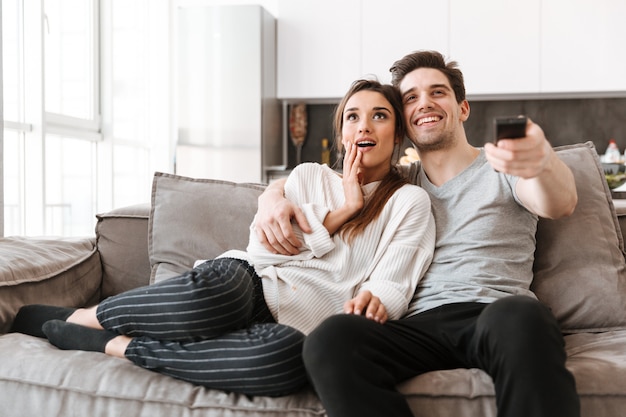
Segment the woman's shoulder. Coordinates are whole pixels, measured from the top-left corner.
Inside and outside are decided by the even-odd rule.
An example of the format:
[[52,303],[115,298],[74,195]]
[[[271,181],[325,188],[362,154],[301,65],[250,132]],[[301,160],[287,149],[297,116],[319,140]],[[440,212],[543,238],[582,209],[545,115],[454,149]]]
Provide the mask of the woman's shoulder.
[[409,205],[414,206],[421,206],[427,203],[430,207],[430,198],[428,194],[422,187],[409,183],[402,185],[394,194],[396,200],[402,201]]
[[305,179],[309,179],[313,175],[317,175],[317,173],[321,172],[319,164],[310,162],[305,162],[307,163],[302,163],[295,166],[291,171],[288,177],[288,181],[292,180],[290,181]]
[[305,162],[297,165],[292,169],[291,174],[297,174],[317,172],[323,172],[327,169],[331,169],[327,165],[323,165],[316,162]]
[[294,176],[300,178],[304,178],[309,180],[313,177],[318,178],[327,177],[336,178],[340,178],[339,174],[334,170],[325,164],[321,164],[314,162],[306,162],[300,164],[293,168],[290,176]]
[[337,172],[328,166],[313,162],[305,162],[307,163],[302,163],[293,168],[287,179],[286,187],[296,186],[296,187],[308,189],[314,189],[331,184],[341,183],[341,179]]

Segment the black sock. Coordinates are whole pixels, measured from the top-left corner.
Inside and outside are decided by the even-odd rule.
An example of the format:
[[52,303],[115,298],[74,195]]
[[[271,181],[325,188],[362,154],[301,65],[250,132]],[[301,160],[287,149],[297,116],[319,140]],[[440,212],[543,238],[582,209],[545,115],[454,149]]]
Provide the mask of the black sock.
[[15,332],[22,333],[42,338],[46,337],[42,330],[43,324],[50,320],[60,320],[64,321],[77,309],[62,307],[36,304],[23,306],[18,312],[12,325],[10,332]]
[[104,353],[106,345],[109,341],[119,335],[112,331],[96,329],[80,325],[59,320],[52,320],[47,322],[43,326],[43,331],[51,343],[60,349],[69,350],[79,350],[99,352]]

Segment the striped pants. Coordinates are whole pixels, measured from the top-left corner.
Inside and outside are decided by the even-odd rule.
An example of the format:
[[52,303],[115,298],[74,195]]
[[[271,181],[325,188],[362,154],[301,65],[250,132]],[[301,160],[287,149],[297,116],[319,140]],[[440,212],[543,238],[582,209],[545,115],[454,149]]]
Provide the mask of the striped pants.
[[304,334],[289,326],[277,324],[271,315],[263,296],[261,280],[250,265],[244,261],[227,258],[221,258],[205,262],[187,273],[156,284],[131,290],[104,300],[97,308],[97,318],[104,328],[133,338],[124,354],[131,361],[141,367],[206,387],[253,395],[277,396],[290,394],[300,389],[308,382],[301,357]]

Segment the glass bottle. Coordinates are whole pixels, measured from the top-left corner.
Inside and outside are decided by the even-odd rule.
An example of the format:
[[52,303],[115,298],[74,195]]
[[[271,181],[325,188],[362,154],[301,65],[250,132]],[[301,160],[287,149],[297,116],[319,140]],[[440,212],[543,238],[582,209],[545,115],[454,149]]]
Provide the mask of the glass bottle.
[[328,140],[327,138],[323,138],[322,141],[321,162],[323,164],[330,166],[330,151],[329,147]]

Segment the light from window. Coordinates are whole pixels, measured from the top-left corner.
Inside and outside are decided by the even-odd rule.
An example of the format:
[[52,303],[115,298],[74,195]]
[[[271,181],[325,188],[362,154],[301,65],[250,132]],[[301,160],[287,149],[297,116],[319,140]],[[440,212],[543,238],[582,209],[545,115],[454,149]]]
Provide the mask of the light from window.
[[21,99],[23,64],[20,52],[22,50],[21,43],[23,38],[22,34],[22,22],[20,15],[19,0],[2,0],[2,41],[3,63],[3,113],[4,119],[15,122],[19,122],[23,121],[23,109]]
[[94,96],[95,92],[94,83],[94,53],[93,46],[94,20],[91,1],[77,0],[45,0],[44,4],[45,10],[44,31],[45,49],[45,108],[46,112],[90,120],[94,119],[96,113]]
[[22,193],[23,185],[22,165],[23,157],[23,141],[24,135],[19,132],[5,129],[3,138],[4,144],[4,215],[5,219],[4,224],[4,236],[23,235],[23,197]]
[[68,236],[93,235],[95,223],[95,200],[94,196],[96,173],[96,142],[51,135],[46,135],[45,146],[45,175],[46,179],[45,194],[46,235],[63,235]]

